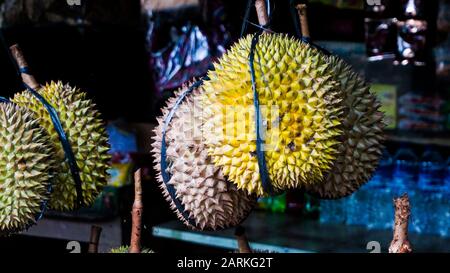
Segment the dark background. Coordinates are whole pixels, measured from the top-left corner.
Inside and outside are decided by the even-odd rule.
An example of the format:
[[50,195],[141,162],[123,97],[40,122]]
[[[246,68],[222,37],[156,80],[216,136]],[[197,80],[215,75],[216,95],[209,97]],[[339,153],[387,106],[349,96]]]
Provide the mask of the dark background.
[[[148,53],[146,49],[146,23],[140,11],[139,1],[126,1],[129,4],[124,5],[125,1],[101,1],[97,6],[118,15],[114,23],[95,22],[90,26],[71,26],[64,24],[14,26],[2,30],[5,41],[0,49],[1,96],[8,97],[23,89],[14,67],[8,56],[6,47],[16,43],[20,45],[33,72],[40,83],[59,80],[70,83],[88,92],[95,101],[104,117],[109,120],[120,118],[130,121],[153,121],[159,102],[152,89],[151,72],[148,63]],[[364,12],[348,10],[336,13],[334,8],[312,4],[309,10],[311,34],[313,39],[364,41]],[[273,31],[295,33],[294,24],[290,13],[288,0],[271,1],[274,7],[274,18],[272,25]],[[234,39],[238,38],[247,1],[224,0],[229,29]],[[191,21],[203,26],[199,9],[188,17]],[[252,11],[250,21],[256,22],[255,15]],[[254,31],[255,27],[249,26],[248,32]],[[358,27],[354,33],[354,27],[348,28],[353,25]],[[329,24],[337,20],[341,23]],[[184,22],[186,17],[182,16]],[[353,29],[350,34],[349,29]]]

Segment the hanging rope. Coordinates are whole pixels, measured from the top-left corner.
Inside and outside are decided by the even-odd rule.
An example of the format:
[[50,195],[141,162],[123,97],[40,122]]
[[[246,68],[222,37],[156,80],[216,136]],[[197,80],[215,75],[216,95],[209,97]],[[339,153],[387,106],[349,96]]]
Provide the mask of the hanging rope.
[[[84,206],[82,187],[82,182],[80,176],[79,170],[74,153],[68,138],[63,128],[57,112],[52,105],[45,100],[37,91],[25,83],[23,83],[26,89],[44,105],[51,119],[53,125],[61,143],[64,151],[66,160],[67,160],[72,177],[75,183],[75,187],[77,196],[77,206],[80,207]],[[21,73],[25,73],[26,69],[20,68]]]
[[253,36],[251,46],[249,57],[249,62],[250,70],[252,85],[253,96],[254,100],[256,133],[256,153],[258,162],[259,172],[262,184],[264,191],[270,195],[275,195],[268,173],[266,163],[264,150],[263,149],[264,141],[261,134],[262,132],[261,124],[262,126],[259,98],[256,83],[254,67],[254,61],[255,49],[259,40],[259,36],[263,33],[260,31]]
[[[32,87],[23,80],[22,83],[25,88],[28,91],[41,102],[47,111],[57,134],[62,145],[69,168],[75,184],[76,194],[77,194],[76,207],[83,207],[84,205],[82,189],[82,182],[80,176],[79,170],[73,150],[60,120],[57,112],[53,106]],[[8,51],[15,66],[18,74],[23,79],[23,75],[27,75],[29,79],[35,86],[40,86],[35,81],[22,54],[22,53],[17,45],[12,45]]]
[[[9,50],[8,46],[4,37],[3,31],[4,30],[0,29],[0,40],[10,60],[19,75],[20,73],[17,66],[15,61]],[[35,220],[38,221],[42,218],[46,211],[48,206],[49,199],[45,199],[47,200],[42,201],[40,207],[40,213],[35,216]],[[7,103],[12,103],[9,99],[2,96],[0,96],[0,102]],[[47,192],[48,196],[50,196],[52,192],[52,185],[50,182],[47,188]]]
[[[265,0],[264,3],[267,14],[262,14],[257,10],[260,23],[257,25],[259,29],[252,38],[250,51],[248,58],[250,75],[251,77],[254,107],[255,111],[256,145],[256,154],[261,182],[264,192],[270,195],[275,195],[275,193],[268,173],[267,168],[264,150],[264,140],[262,134],[263,133],[261,112],[260,107],[259,96],[257,88],[254,64],[255,51],[261,34],[268,31],[271,24],[272,16],[273,15],[271,5],[269,0]],[[241,30],[241,37],[243,36],[249,23],[250,9],[253,5],[258,9],[256,1],[252,0],[248,0],[247,6]],[[263,21],[267,19],[267,23]]]
[[203,79],[200,79],[193,84],[179,96],[176,102],[166,117],[163,124],[162,131],[161,156],[160,165],[162,178],[167,190],[167,191],[179,213],[181,214],[185,221],[189,223],[192,227],[197,227],[196,223],[189,215],[186,211],[184,206],[176,196],[176,190],[173,185],[169,183],[171,178],[170,174],[167,171],[168,167],[167,160],[167,148],[166,139],[165,139],[168,126],[170,123],[175,113],[175,112],[184,100],[186,96],[193,92],[196,89],[200,87],[203,83]]

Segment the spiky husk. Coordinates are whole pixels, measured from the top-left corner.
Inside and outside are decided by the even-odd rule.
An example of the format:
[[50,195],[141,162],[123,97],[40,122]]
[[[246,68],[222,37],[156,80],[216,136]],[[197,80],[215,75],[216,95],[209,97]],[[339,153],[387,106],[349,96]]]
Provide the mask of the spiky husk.
[[[129,246],[119,246],[121,247],[114,248],[110,250],[110,253],[117,254],[129,253]],[[146,248],[142,248],[141,251],[141,253],[154,253],[154,251],[150,249]]]
[[[37,91],[56,109],[65,132],[73,149],[80,172],[80,177],[82,181],[83,201],[86,206],[92,205],[98,195],[102,190],[107,181],[107,172],[110,160],[108,139],[104,124],[93,102],[86,98],[86,94],[78,89],[71,87],[60,82],[50,82]],[[15,95],[13,101],[17,104],[31,110],[39,120],[40,124],[50,135],[53,146],[56,151],[55,155],[59,163],[53,186],[53,191],[49,205],[54,210],[68,211],[76,208],[76,195],[75,184],[68,165],[63,148],[49,115],[43,104],[36,99],[30,92],[25,91]]]
[[370,87],[357,73],[353,72],[351,67],[337,57],[331,56],[329,62],[335,71],[334,75],[334,79],[339,82],[344,104],[344,119],[342,125],[342,130],[344,133],[341,137],[342,144],[338,147],[339,155],[331,171],[325,176],[324,183],[312,184],[306,186],[308,192],[321,198],[332,199],[344,197],[349,195],[357,190],[370,179],[378,164],[379,159],[382,153],[382,142],[384,139],[383,130],[384,126],[383,119],[383,113],[379,110],[380,104],[377,100],[375,95],[370,92]]
[[[342,112],[341,101],[337,92],[337,83],[332,78],[332,72],[326,58],[315,49],[295,39],[279,34],[262,34],[259,39],[255,52],[254,67],[263,123],[267,124],[265,135],[265,154],[269,176],[275,189],[279,191],[319,182],[331,168],[338,152],[337,145],[341,132],[339,128]],[[205,109],[205,139],[214,163],[222,169],[224,174],[240,188],[260,196],[265,195],[260,179],[257,159],[255,154],[256,150],[255,116],[253,94],[248,59],[253,35],[239,40],[214,66],[214,70],[208,72],[209,79],[203,84],[204,94],[203,104]]]
[[35,223],[36,216],[41,212],[43,202],[49,199],[49,187],[52,177],[52,173],[56,165],[54,158],[54,151],[51,145],[49,137],[47,133],[34,118],[32,112],[10,103],[0,103],[0,145],[2,150],[0,154],[0,235],[23,230]]
[[255,198],[239,190],[225,179],[220,169],[213,165],[207,152],[201,130],[202,125],[200,117],[202,113],[199,103],[195,98],[199,95],[199,90],[194,90],[177,109],[172,120],[167,129],[166,137],[167,149],[168,172],[171,176],[169,183],[173,185],[176,191],[176,195],[183,205],[190,218],[195,221],[195,226],[191,225],[176,208],[175,204],[169,195],[165,184],[162,179],[160,162],[161,156],[162,124],[178,97],[187,87],[181,89],[175,98],[171,98],[163,111],[163,116],[158,119],[159,125],[155,130],[154,142],[152,151],[155,159],[155,169],[158,174],[158,180],[165,196],[180,220],[193,229],[210,229],[214,230],[234,226],[238,224],[245,219],[255,203]]

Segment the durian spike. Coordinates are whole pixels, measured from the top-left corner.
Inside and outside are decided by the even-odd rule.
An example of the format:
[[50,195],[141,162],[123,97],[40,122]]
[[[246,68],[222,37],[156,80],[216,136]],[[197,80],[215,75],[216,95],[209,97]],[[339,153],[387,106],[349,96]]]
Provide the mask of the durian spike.
[[[257,14],[259,25],[264,26],[268,24],[269,22],[269,18],[266,7],[266,1],[264,0],[256,0],[255,2],[255,6]],[[264,32],[268,32],[268,30],[264,30]]]
[[141,237],[142,215],[143,209],[142,196],[141,173],[140,167],[134,174],[135,196],[133,205],[132,210],[132,229],[130,246],[129,253],[141,253],[141,243],[140,239]]
[[89,242],[88,253],[98,253],[98,248],[100,236],[102,231],[102,227],[94,225],[92,225],[91,228],[90,240]]
[[253,252],[250,246],[245,232],[245,228],[241,226],[237,226],[235,230],[235,235],[237,239],[238,245],[238,249],[239,253],[251,253]]
[[298,4],[296,7],[298,14],[301,26],[301,29],[302,37],[306,38],[310,38],[309,26],[308,24],[307,9],[307,5],[305,4]]
[[35,76],[25,73],[23,73],[22,70],[28,68],[28,65],[20,48],[18,44],[15,44],[10,47],[10,51],[18,66],[21,71],[21,75],[23,82],[29,86],[34,89],[38,89],[40,86],[34,77]]
[[412,248],[410,243],[408,239],[408,223],[411,211],[410,208],[410,203],[408,195],[406,193],[398,198],[394,199],[395,216],[393,240],[392,241],[389,248],[389,253],[408,253],[412,252]]

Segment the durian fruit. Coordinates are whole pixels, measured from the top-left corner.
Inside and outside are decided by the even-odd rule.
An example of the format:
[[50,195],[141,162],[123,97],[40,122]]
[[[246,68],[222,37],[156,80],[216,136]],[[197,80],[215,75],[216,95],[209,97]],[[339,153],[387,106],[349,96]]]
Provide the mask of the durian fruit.
[[[107,181],[107,172],[110,160],[108,139],[104,124],[93,102],[86,98],[86,93],[59,82],[52,82],[37,90],[55,109],[58,114],[65,132],[72,147],[80,173],[82,184],[83,201],[85,206],[91,206]],[[52,144],[56,152],[55,156],[59,164],[53,184],[53,191],[49,204],[52,209],[63,211],[73,210],[76,206],[77,198],[75,184],[60,141],[49,114],[42,103],[28,91],[24,91],[15,95],[11,101],[32,111],[42,127],[50,134]]]
[[[114,248],[110,250],[110,253],[117,254],[122,254],[129,253],[129,246],[119,246],[121,247]],[[141,253],[154,253],[154,251],[150,249],[146,248],[142,248],[141,251]]]
[[324,178],[324,183],[310,184],[305,186],[308,192],[321,198],[332,199],[348,196],[369,180],[377,166],[380,157],[382,153],[383,130],[384,126],[383,119],[383,113],[379,110],[380,104],[377,100],[375,95],[370,92],[370,87],[357,73],[353,72],[350,66],[337,57],[331,56],[329,62],[333,68],[334,72],[333,78],[339,82],[344,104],[344,119],[342,123],[342,131],[344,132],[341,138],[342,144],[338,146],[339,155],[332,169]]
[[1,148],[0,157],[0,234],[7,234],[23,230],[35,223],[37,217],[41,212],[43,203],[49,198],[49,187],[51,182],[53,170],[57,164],[54,158],[54,151],[50,141],[50,137],[34,118],[32,112],[11,103],[0,103],[0,144]]
[[208,154],[201,131],[202,125],[200,117],[202,113],[201,106],[196,99],[201,91],[197,89],[187,96],[176,111],[167,129],[166,135],[168,171],[171,177],[169,182],[175,189],[177,198],[181,203],[192,221],[187,221],[179,211],[168,193],[167,188],[162,179],[160,162],[161,157],[162,125],[169,112],[173,107],[177,98],[186,88],[180,90],[175,97],[170,99],[167,105],[163,110],[163,116],[158,119],[159,125],[154,131],[155,133],[152,151],[155,159],[155,169],[158,174],[158,180],[166,198],[177,215],[187,226],[193,229],[209,229],[214,230],[234,226],[238,224],[246,218],[255,203],[255,198],[239,190],[225,179],[220,168],[215,167]]
[[[342,109],[337,87],[337,82],[333,80],[331,67],[324,56],[315,49],[300,41],[282,34],[261,34],[255,50],[254,64],[255,76],[263,124],[266,124],[265,137],[265,159],[270,179],[275,192],[319,182],[331,168],[338,152],[338,138],[342,133],[339,128],[342,117]],[[208,73],[209,80],[205,81],[203,86],[204,128],[206,143],[215,165],[222,168],[223,174],[240,188],[263,197],[266,194],[261,183],[256,152],[255,112],[251,78],[249,70],[249,54],[253,35],[241,39],[225,53]]]

